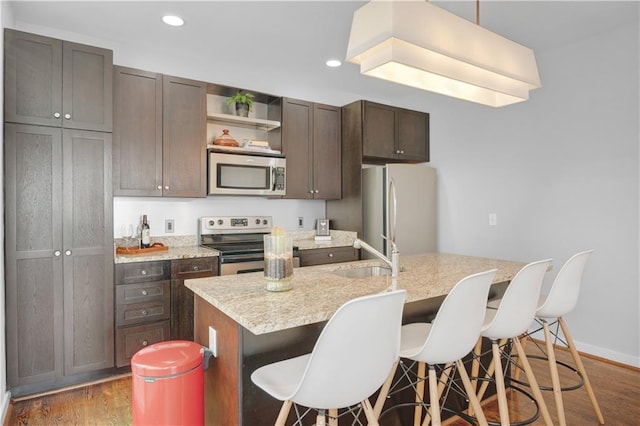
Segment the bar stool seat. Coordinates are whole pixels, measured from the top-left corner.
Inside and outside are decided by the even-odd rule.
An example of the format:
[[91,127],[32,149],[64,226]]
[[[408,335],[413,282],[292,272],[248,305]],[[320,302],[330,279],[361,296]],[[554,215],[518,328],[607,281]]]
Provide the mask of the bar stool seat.
[[[378,424],[368,399],[383,383],[398,356],[402,315],[406,290],[396,290],[354,299],[342,305],[324,327],[311,353],[266,365],[255,370],[250,377],[253,383],[277,400],[284,401],[275,425],[284,425],[294,403],[300,425],[304,416],[317,409],[316,425],[324,425],[326,421],[326,410],[332,412],[338,409],[360,405],[370,425]],[[298,406],[307,407],[303,414],[298,410]],[[335,419],[330,419],[330,423],[335,423]]]

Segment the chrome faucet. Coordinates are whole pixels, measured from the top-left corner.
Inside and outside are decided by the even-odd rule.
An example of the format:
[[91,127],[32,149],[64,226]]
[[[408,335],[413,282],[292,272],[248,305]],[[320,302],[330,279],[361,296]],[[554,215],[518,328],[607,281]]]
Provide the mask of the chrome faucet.
[[353,246],[355,248],[361,248],[374,255],[386,263],[391,269],[391,274],[392,278],[397,278],[399,273],[399,252],[395,240],[397,217],[397,203],[395,181],[390,177],[389,182],[388,212],[389,222],[391,222],[391,216],[393,219],[392,223],[389,223],[388,230],[389,237],[382,235],[382,238],[388,242],[390,246],[391,253],[389,258],[370,245],[358,238],[354,239]]
[[[353,242],[353,247],[357,249],[363,249],[381,259],[387,266],[391,268],[391,278],[398,278],[399,268],[399,252],[396,245],[394,241],[390,241],[391,245],[391,255],[390,259],[370,245],[363,241],[357,238],[355,238]],[[383,238],[387,238],[383,236]]]

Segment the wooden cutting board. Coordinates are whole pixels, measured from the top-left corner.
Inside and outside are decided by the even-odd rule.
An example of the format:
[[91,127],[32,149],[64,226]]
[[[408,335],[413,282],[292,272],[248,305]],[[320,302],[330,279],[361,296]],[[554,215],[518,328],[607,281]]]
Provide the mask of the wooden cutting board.
[[161,243],[157,242],[147,248],[129,247],[122,247],[120,246],[116,247],[116,254],[121,255],[131,255],[133,256],[138,255],[142,255],[155,252],[167,251],[170,248]]

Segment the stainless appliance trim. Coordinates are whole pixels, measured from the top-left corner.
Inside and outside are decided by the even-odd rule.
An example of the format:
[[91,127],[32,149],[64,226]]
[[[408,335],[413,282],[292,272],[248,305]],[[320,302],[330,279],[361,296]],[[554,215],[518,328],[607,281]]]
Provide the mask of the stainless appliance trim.
[[[282,196],[286,194],[286,159],[281,156],[268,155],[270,156],[259,155],[255,153],[226,153],[208,150],[208,195],[248,195],[271,196]],[[265,173],[265,181],[263,187],[256,187],[252,188],[248,187],[231,187],[232,186],[223,187],[219,181],[219,172],[224,165],[235,167],[258,168],[263,168]]]

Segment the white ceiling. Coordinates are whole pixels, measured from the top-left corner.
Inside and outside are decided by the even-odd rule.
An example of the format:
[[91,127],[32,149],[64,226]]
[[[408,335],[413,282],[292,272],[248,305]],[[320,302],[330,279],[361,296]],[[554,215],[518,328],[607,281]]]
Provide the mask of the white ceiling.
[[[118,1],[112,2],[90,1],[18,1],[9,3],[17,28],[52,28],[64,33],[75,33],[116,46],[126,46],[128,51],[146,52],[149,56],[161,55],[175,64],[191,64],[194,74],[184,76],[271,93],[340,104],[361,98],[381,100],[401,106],[407,98],[428,102],[431,95],[406,87],[358,75],[358,66],[347,64],[338,69],[327,69],[323,63],[330,58],[344,59],[349,35],[352,14],[365,1],[195,1]],[[531,48],[538,53],[554,47],[584,39],[596,34],[638,22],[638,1],[587,1],[480,1],[480,25]],[[450,0],[433,2],[464,18],[475,21],[475,1]],[[182,28],[170,28],[159,20],[166,13],[178,14],[187,22]],[[114,62],[135,67],[136,58],[118,56],[118,49],[114,48]],[[173,72],[170,66],[165,70],[152,71]],[[544,70],[540,70],[541,75],[544,84]]]

